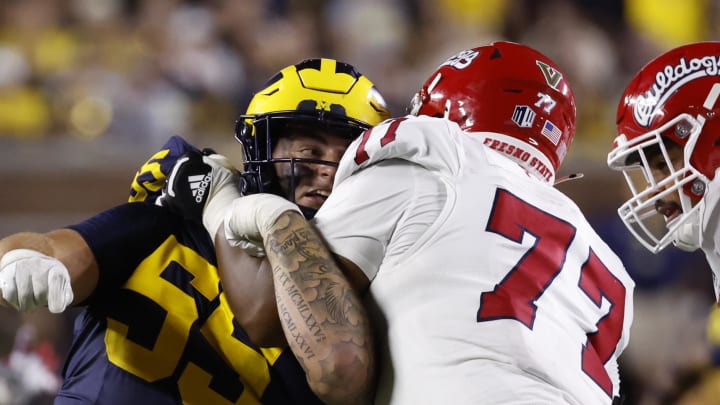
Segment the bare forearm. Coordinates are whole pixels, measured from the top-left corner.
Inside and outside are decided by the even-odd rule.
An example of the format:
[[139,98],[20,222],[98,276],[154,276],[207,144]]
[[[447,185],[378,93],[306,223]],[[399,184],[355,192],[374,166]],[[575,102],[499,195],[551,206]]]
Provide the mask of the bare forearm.
[[248,255],[244,250],[229,245],[221,228],[215,242],[218,264],[218,271],[227,299],[236,319],[254,344],[264,347],[286,347],[287,343],[278,316],[271,269],[269,264],[266,260]]
[[52,256],[53,254],[53,250],[50,239],[44,234],[29,232],[22,232],[8,236],[0,240],[0,256],[1,256],[11,250],[23,248],[24,249],[32,249],[47,255]]
[[321,398],[329,404],[368,403],[372,392],[374,376],[374,355],[368,317],[357,294],[337,266],[315,230],[296,212],[284,212],[275,223],[270,234],[266,236],[265,243],[268,258],[272,267],[278,311],[286,337],[291,348],[305,370],[310,385]]
[[46,233],[24,232],[10,235],[0,240],[0,257],[9,251],[15,249],[31,249],[55,258],[63,262],[69,271],[75,296],[75,304],[87,298],[92,292],[97,284],[98,272],[96,261],[89,247],[78,233],[69,229],[60,229]]

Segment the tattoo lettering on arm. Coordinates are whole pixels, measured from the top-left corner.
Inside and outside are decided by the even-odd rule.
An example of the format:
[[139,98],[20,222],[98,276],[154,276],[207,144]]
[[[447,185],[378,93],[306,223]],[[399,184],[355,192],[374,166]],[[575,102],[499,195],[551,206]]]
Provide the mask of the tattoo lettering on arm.
[[264,240],[268,259],[272,267],[278,311],[285,334],[291,348],[305,370],[309,382],[317,394],[328,403],[348,403],[349,398],[356,403],[366,403],[371,392],[374,373],[374,355],[368,317],[359,297],[339,268],[317,232],[301,215],[295,212],[286,212],[280,216]]

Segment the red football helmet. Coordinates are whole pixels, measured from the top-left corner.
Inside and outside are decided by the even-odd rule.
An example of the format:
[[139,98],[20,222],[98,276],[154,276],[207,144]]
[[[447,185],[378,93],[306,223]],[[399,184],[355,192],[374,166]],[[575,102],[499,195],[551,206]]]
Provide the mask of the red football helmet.
[[[617,114],[617,136],[608,157],[608,167],[624,172],[632,197],[617,210],[620,217],[635,237],[652,252],[658,252],[671,243],[687,251],[699,248],[699,206],[709,181],[713,179],[720,162],[720,122],[717,118],[720,108],[717,102],[720,94],[720,42],[703,42],[678,47],[656,58],[640,70],[627,87],[619,103]],[[678,193],[682,212],[665,218],[655,206],[673,193]],[[669,176],[663,179],[653,178],[651,162],[660,158]],[[668,149],[674,144],[682,148],[683,162],[673,164]],[[640,171],[643,176],[633,176]]]
[[551,183],[571,144],[575,131],[576,113],[574,95],[565,77],[554,62],[544,55],[530,47],[510,42],[494,42],[489,45],[463,51],[445,61],[433,72],[413,99],[410,114],[444,117],[459,124],[460,128],[468,132],[490,132],[496,141],[486,143],[492,147],[508,143],[529,152],[524,159],[508,154],[529,171],[533,172]]

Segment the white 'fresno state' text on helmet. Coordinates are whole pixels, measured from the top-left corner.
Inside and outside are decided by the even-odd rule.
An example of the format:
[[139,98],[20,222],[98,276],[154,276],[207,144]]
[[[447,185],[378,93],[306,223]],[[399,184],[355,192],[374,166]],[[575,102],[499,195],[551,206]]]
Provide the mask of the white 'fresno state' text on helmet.
[[[575,133],[576,110],[574,96],[565,76],[554,62],[544,55],[530,47],[510,42],[495,42],[488,45],[463,51],[444,62],[428,79],[413,99],[410,114],[443,117],[455,122],[466,132],[491,132],[493,139],[485,142],[491,147],[505,153],[535,175],[552,184],[558,169],[564,159]],[[506,153],[521,147],[524,153]],[[507,143],[514,147],[507,148]]]
[[[631,80],[620,100],[617,113],[617,136],[608,157],[609,168],[623,172],[632,196],[618,210],[619,216],[634,236],[652,252],[658,252],[671,243],[685,250],[693,250],[699,248],[699,221],[698,210],[708,182],[714,178],[716,169],[720,164],[720,127],[718,97],[720,93],[720,42],[702,42],[679,47],[667,52],[650,62]],[[666,197],[678,192],[682,206],[666,219],[656,208]],[[657,179],[652,176],[650,160],[662,163],[668,175],[663,179]],[[672,164],[668,151],[672,145],[683,149],[683,163]]]

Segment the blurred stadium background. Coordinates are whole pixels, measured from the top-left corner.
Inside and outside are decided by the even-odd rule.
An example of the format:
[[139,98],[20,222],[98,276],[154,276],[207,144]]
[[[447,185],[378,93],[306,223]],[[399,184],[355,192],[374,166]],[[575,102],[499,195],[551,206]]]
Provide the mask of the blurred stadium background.
[[[23,230],[44,231],[75,222],[127,200],[130,182],[137,168],[173,134],[181,134],[196,145],[213,147],[239,164],[240,146],[233,139],[234,116],[243,111],[251,94],[278,69],[308,57],[331,57],[353,64],[380,87],[396,116],[405,114],[405,106],[422,81],[439,63],[459,50],[502,39],[525,43],[541,50],[562,66],[575,90],[579,116],[577,136],[560,175],[581,171],[586,178],[558,186],[578,201],[593,224],[622,257],[638,284],[632,341],[621,362],[627,404],[720,404],[716,360],[717,326],[706,327],[714,303],[710,272],[701,255],[669,251],[653,257],[629,237],[614,212],[624,198],[621,175],[606,170],[605,157],[614,134],[615,108],[624,87],[636,70],[658,54],[683,43],[720,38],[720,1],[716,0],[237,0],[0,0],[0,187],[0,237]],[[41,311],[25,316],[3,309],[0,314],[0,357],[11,375],[0,387],[0,403],[21,403],[33,393],[52,391],[70,340],[73,311],[61,316]],[[35,371],[30,377],[16,374],[18,352],[40,360],[38,367],[52,371],[50,376]],[[34,403],[47,403],[47,395],[39,394]]]

